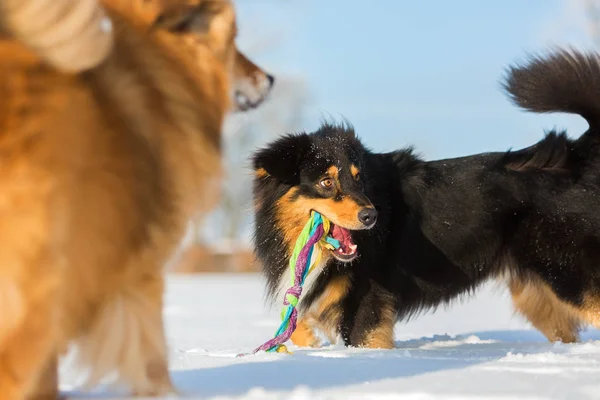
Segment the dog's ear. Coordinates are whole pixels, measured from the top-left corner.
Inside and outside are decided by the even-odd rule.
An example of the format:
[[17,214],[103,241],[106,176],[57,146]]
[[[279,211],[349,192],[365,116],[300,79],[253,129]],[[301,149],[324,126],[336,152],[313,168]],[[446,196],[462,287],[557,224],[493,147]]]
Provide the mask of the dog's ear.
[[300,183],[300,165],[303,160],[310,149],[310,137],[306,134],[298,134],[296,135],[287,135],[277,140],[266,147],[256,152],[252,158],[254,170],[258,176],[266,174],[281,182],[292,185]]
[[174,33],[199,32],[208,32],[210,28],[210,24],[213,18],[221,12],[225,4],[223,1],[204,1],[197,5],[185,4],[173,4],[163,10],[154,21],[153,26],[154,29],[164,29]]

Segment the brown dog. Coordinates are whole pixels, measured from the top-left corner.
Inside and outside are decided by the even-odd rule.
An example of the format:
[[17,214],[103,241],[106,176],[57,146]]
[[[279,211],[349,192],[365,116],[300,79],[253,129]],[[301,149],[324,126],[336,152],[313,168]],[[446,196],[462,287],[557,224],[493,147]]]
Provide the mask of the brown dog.
[[70,342],[78,342],[82,361],[90,370],[91,384],[114,371],[138,395],[158,395],[173,391],[168,372],[162,314],[163,266],[178,243],[188,220],[211,207],[215,200],[213,184],[220,176],[220,136],[223,118],[231,106],[230,96],[244,100],[235,108],[243,109],[261,102],[274,80],[244,58],[235,48],[235,12],[230,2],[222,0],[103,0],[103,5],[112,23],[113,38],[109,53],[97,59],[98,66],[78,74],[65,74],[50,66],[44,46],[25,46],[27,39],[15,40],[15,26],[3,26],[4,37],[0,44],[0,258],[0,399],[14,399],[36,396],[54,398],[57,394],[57,358]]

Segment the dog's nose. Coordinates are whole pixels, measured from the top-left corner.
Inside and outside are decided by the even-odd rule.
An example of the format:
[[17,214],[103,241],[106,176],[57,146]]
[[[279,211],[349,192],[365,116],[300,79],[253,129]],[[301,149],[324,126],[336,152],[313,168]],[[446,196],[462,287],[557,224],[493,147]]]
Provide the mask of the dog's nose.
[[269,83],[269,88],[270,88],[274,85],[275,79],[275,77],[273,75],[269,74],[267,74],[267,78]]
[[372,227],[375,223],[377,219],[378,213],[374,208],[370,207],[368,208],[364,208],[359,211],[358,216],[359,221],[368,227]]

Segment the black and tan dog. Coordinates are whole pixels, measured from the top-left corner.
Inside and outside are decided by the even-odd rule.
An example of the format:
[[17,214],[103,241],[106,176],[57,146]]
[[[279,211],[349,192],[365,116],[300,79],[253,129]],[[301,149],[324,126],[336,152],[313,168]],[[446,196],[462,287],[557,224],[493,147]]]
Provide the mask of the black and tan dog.
[[335,224],[332,235],[343,243],[340,251],[326,252],[318,271],[311,274],[300,305],[302,318],[292,340],[299,345],[319,345],[313,330],[321,329],[334,338],[340,333],[347,345],[383,348],[394,347],[393,330],[396,320],[403,320],[423,310],[434,308],[472,290],[493,276],[508,279],[516,307],[550,340],[575,341],[581,324],[600,325],[600,55],[560,51],[532,59],[525,65],[511,68],[503,85],[516,105],[534,112],[564,112],[582,115],[591,128],[575,141],[568,138],[564,132],[551,132],[535,145],[518,151],[480,154],[461,158],[427,162],[416,157],[410,149],[381,154],[366,149],[349,126],[324,125],[316,133],[285,136],[254,154],[256,229],[256,252],[266,274],[270,294],[276,297],[282,282],[287,283],[287,264],[294,241],[313,209],[323,214]]

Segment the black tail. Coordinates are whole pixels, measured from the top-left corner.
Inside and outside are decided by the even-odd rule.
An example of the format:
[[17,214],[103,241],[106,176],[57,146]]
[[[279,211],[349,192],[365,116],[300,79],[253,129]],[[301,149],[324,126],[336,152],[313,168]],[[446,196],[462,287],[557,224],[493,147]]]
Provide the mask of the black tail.
[[600,128],[600,55],[593,52],[583,52],[572,50],[559,50],[544,56],[532,56],[525,64],[509,67],[503,84],[504,88],[513,102],[518,106],[527,110],[540,113],[561,112],[579,114],[587,121],[591,129]]

